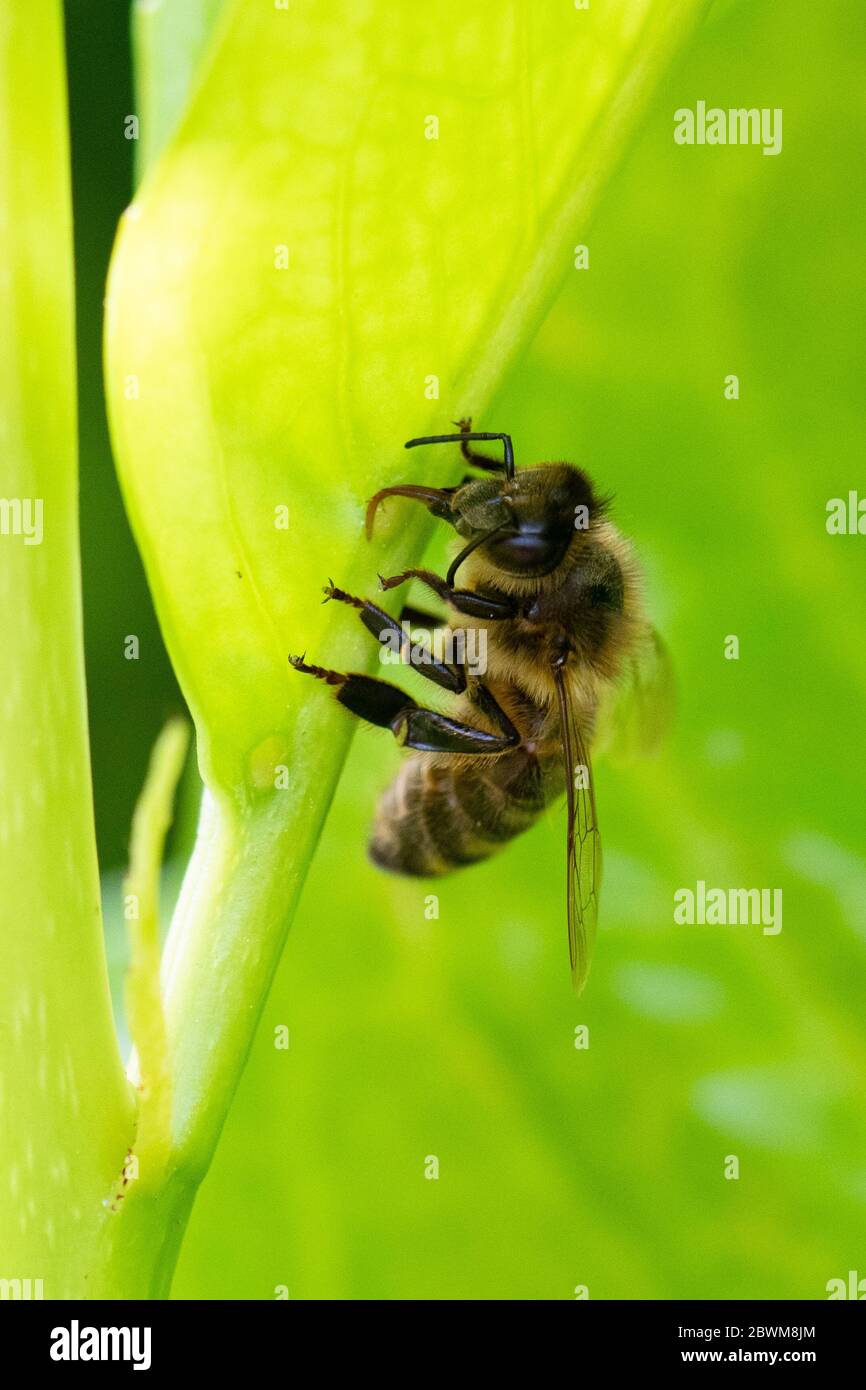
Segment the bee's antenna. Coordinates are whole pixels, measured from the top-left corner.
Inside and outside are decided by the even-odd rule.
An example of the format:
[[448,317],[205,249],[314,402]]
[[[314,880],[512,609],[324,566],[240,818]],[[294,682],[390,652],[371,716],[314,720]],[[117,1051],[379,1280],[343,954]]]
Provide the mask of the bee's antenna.
[[499,533],[511,530],[511,522],[505,522],[487,532],[481,533],[469,542],[452,561],[446,576],[446,583],[450,589],[454,587],[455,580],[457,571],[464,561],[473,551]]
[[502,433],[462,431],[458,433],[414,438],[406,442],[404,447],[408,449],[422,445],[441,443],[499,440],[503,442],[504,450],[504,459],[503,464],[498,466],[503,468],[507,479],[513,480],[515,468],[512,441],[509,435]]

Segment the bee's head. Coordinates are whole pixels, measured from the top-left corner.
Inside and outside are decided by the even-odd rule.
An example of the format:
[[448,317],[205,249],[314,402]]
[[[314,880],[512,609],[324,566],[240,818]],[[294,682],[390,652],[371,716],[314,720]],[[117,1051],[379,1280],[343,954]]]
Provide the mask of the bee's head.
[[590,481],[581,470],[567,463],[551,463],[520,471],[510,480],[487,478],[471,481],[457,491],[452,502],[455,527],[465,538],[479,540],[478,550],[492,565],[515,577],[534,578],[550,574],[562,563],[576,534],[584,532],[604,508],[605,502],[596,496]]

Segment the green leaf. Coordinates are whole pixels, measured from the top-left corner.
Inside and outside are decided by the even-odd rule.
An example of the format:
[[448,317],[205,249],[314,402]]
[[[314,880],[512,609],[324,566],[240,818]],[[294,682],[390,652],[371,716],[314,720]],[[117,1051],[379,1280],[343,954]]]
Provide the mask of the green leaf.
[[86,1275],[132,1135],[133,1098],[123,1073],[114,1034],[102,938],[91,794],[81,630],[78,536],[72,245],[61,5],[47,2],[33,7],[4,6],[0,12],[0,266],[0,427],[3,443],[3,493],[0,515],[0,654],[2,803],[0,807],[0,874],[3,890],[0,966],[0,1276],[11,1279],[41,1279],[45,1299],[84,1295]]
[[226,7],[193,100],[175,136],[124,218],[111,271],[107,311],[107,380],[119,475],[173,661],[196,722],[201,769],[208,789],[200,837],[174,921],[165,964],[167,1029],[174,1060],[176,1165],[193,1183],[207,1165],[233,1092],[348,741],[351,723],[322,689],[289,671],[287,655],[303,650],[339,669],[369,663],[370,643],[344,611],[320,605],[320,585],[330,576],[352,591],[374,590],[376,572],[396,569],[418,553],[429,523],[407,504],[393,503],[372,548],[363,539],[364,502],[376,488],[407,478],[443,483],[460,475],[455,449],[404,454],[401,442],[469,413],[481,424],[497,382],[528,341],[573,262],[601,188],[621,158],[657,79],[705,6],[698,0],[532,8],[511,0],[475,11],[454,0],[399,9],[383,1],[252,6],[235,0]]

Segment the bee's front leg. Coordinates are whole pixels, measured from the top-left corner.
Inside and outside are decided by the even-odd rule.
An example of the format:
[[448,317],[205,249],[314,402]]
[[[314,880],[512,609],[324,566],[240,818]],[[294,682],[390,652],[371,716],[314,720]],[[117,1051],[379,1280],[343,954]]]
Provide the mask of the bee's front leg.
[[517,617],[520,612],[520,605],[516,600],[504,594],[484,595],[470,590],[456,589],[440,576],[431,571],[423,569],[410,569],[391,577],[379,576],[381,589],[388,591],[412,579],[416,579],[434,592],[445,602],[457,611],[478,618],[492,620],[505,620]]

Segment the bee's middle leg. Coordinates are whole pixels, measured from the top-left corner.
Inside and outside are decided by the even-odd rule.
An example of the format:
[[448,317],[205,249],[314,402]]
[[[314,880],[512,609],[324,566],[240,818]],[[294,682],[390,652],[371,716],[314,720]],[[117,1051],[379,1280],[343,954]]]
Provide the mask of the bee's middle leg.
[[398,620],[392,617],[369,600],[360,598],[350,594],[329,582],[324,591],[327,598],[342,602],[357,609],[364,625],[380,641],[386,636],[390,636],[397,645],[396,649],[405,652],[407,664],[437,685],[455,694],[462,694],[467,688],[466,672],[462,667],[438,660],[429,648],[408,642],[405,631]]

